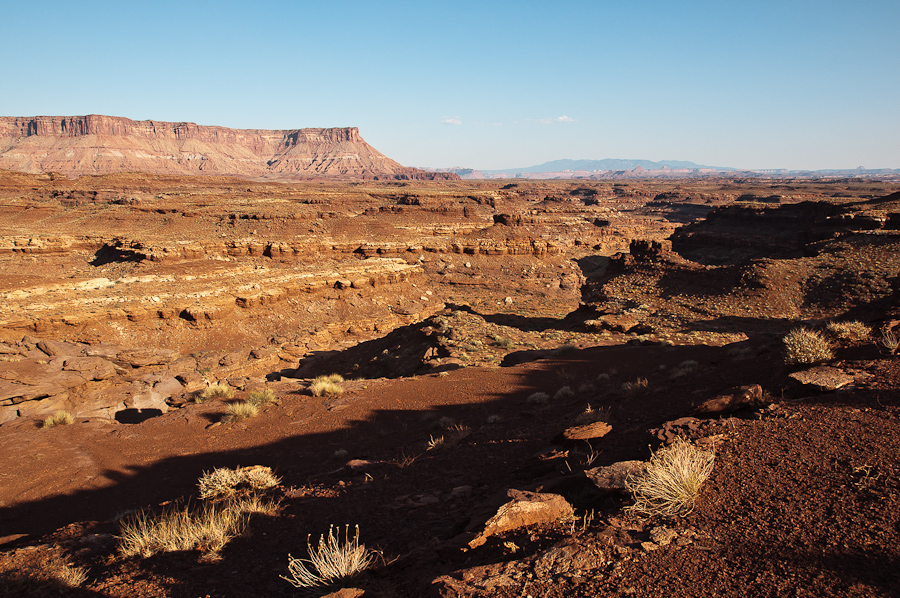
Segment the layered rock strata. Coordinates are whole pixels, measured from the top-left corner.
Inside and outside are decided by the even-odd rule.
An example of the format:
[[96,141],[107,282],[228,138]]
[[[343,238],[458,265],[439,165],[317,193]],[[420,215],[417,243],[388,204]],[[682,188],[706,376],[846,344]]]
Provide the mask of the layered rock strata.
[[33,173],[58,172],[70,177],[91,174],[136,171],[159,174],[203,175],[231,175],[254,178],[298,179],[321,176],[366,179],[459,179],[457,175],[446,173],[431,173],[403,166],[377,151],[362,139],[356,127],[285,130],[235,129],[184,122],[136,121],[127,118],[99,115],[68,116],[0,117],[0,168]]

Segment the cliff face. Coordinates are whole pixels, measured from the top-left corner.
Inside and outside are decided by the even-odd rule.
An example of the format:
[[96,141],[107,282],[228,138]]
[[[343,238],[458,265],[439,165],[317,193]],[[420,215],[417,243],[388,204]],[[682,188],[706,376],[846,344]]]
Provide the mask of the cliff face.
[[322,176],[369,179],[455,179],[459,177],[445,173],[431,173],[403,166],[380,153],[362,139],[357,128],[315,128],[291,130],[232,129],[223,127],[155,121],[134,121],[126,118],[97,115],[64,117],[0,117],[0,169],[37,173],[55,171],[70,176],[128,171],[189,175],[201,174],[242,176],[255,178],[294,179]]

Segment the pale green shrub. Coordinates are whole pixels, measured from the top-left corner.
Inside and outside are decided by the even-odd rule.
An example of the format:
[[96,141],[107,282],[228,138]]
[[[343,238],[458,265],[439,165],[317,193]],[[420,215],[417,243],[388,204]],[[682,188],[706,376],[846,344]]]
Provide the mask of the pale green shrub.
[[783,339],[785,347],[785,360],[787,364],[808,365],[828,360],[833,358],[833,354],[827,341],[821,333],[804,328],[797,328],[788,333]]

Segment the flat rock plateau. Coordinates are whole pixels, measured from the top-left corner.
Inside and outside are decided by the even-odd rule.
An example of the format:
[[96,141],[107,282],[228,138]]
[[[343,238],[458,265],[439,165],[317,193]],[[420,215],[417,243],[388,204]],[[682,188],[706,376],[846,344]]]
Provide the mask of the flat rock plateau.
[[[146,152],[149,172],[104,172],[90,152],[113,146],[73,135],[71,126],[115,137],[119,120],[79,123],[58,121],[0,122],[3,140],[34,128],[45,132],[0,155],[0,167],[42,172],[0,171],[0,578],[0,592],[13,596],[222,597],[302,595],[288,583],[288,553],[303,559],[331,524],[354,535],[378,556],[364,573],[317,593],[344,597],[897,596],[900,592],[900,361],[889,340],[900,331],[900,182],[853,179],[806,181],[723,178],[623,182],[421,180],[411,169],[361,166],[353,180],[337,180],[324,170],[312,180],[266,180],[301,171],[281,137],[257,131],[245,178],[222,176],[214,160],[201,167],[184,154],[213,128],[155,126],[174,131],[166,146],[120,151],[122,160]],[[220,547],[211,542],[147,556],[121,555],[122,523],[182,506],[202,512],[197,480],[215,468],[270,467],[281,481],[265,493],[281,507],[250,516],[245,529]],[[691,511],[678,516],[637,513],[628,480],[643,473],[651,456],[680,437],[715,455],[713,469]],[[806,365],[786,364],[784,335],[799,327],[823,333],[831,351]],[[269,393],[255,417],[233,417],[234,402]],[[341,394],[315,394],[314,378],[334,373],[343,377]],[[316,130],[349,143],[362,144],[355,129]],[[41,426],[60,409],[73,414],[71,425]],[[229,386],[232,397],[200,399],[216,383]],[[98,173],[72,177],[83,156]],[[43,142],[46,161],[20,162]]]

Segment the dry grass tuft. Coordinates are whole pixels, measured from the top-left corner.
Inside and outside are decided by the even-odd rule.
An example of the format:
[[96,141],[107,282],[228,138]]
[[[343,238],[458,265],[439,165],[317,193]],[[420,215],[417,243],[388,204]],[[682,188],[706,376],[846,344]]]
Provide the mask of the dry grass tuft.
[[621,386],[622,391],[629,397],[633,397],[642,396],[649,392],[649,382],[647,378],[638,378],[633,382],[624,382]]
[[785,346],[785,360],[786,364],[809,365],[828,360],[833,358],[833,354],[827,341],[821,333],[804,328],[797,328],[788,333],[783,339]]
[[890,330],[884,330],[881,338],[878,342],[889,351],[891,355],[896,354],[900,348],[900,339]]
[[326,588],[354,578],[371,566],[376,554],[359,543],[359,526],[355,528],[354,538],[349,538],[349,526],[345,526],[345,541],[340,540],[339,532],[335,533],[334,527],[330,527],[327,537],[322,535],[315,549],[307,538],[307,544],[309,559],[296,559],[288,554],[288,570],[290,577],[280,576],[296,588],[307,590]]
[[198,481],[200,499],[216,501],[237,496],[242,496],[271,489],[277,486],[281,480],[273,473],[271,468],[263,466],[252,466],[235,469],[218,468],[210,472],[205,472]]
[[253,497],[219,503],[207,503],[197,508],[187,506],[170,508],[157,515],[142,512],[121,521],[118,551],[121,557],[140,556],[146,558],[158,553],[178,551],[197,550],[206,553],[217,553],[232,539],[243,532],[252,513],[275,514],[280,506],[276,500]]
[[258,416],[259,410],[257,404],[247,401],[237,401],[226,406],[226,414],[222,421],[229,422],[237,422]]
[[196,403],[202,403],[208,400],[215,399],[221,399],[228,400],[234,398],[235,391],[228,384],[221,382],[209,386],[198,395],[196,395],[194,399]]
[[276,403],[278,400],[274,392],[269,389],[251,391],[248,395],[246,400],[247,402],[257,406],[261,406]]
[[42,427],[45,428],[51,428],[56,426],[60,426],[73,424],[75,419],[72,413],[64,410],[60,410],[43,420]]
[[344,381],[340,375],[334,374],[326,376],[320,376],[314,379],[309,388],[309,392],[314,396],[334,396],[341,395],[345,390],[338,384]]
[[66,560],[60,563],[59,568],[52,572],[52,577],[60,583],[70,588],[77,588],[84,584],[87,580],[87,573],[86,568],[74,566]]
[[670,445],[661,449],[653,455],[644,473],[626,481],[627,487],[637,501],[626,509],[650,515],[687,515],[692,511],[702,485],[712,472],[715,457],[714,453],[698,449],[688,441],[679,437]]

